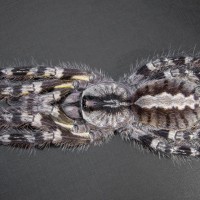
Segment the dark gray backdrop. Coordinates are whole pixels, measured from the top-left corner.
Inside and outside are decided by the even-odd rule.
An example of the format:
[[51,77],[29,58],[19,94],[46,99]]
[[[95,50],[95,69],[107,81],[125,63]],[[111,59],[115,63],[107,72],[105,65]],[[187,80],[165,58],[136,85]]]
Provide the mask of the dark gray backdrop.
[[[41,1],[15,0],[0,0],[0,57],[1,65],[17,60],[29,62],[33,56],[39,62],[51,61],[56,64],[60,61],[74,61],[87,64],[94,68],[101,69],[116,79],[125,73],[129,71],[130,64],[152,55],[156,52],[160,53],[170,47],[174,49],[182,48],[188,50],[195,46],[200,47],[200,1],[162,0],[106,0],[79,0],[45,0]],[[13,150],[7,147],[0,147],[0,200],[17,199],[18,200],[38,199],[42,200],[46,199],[89,200],[131,200],[136,199],[161,200],[170,199],[181,200],[190,199],[195,200],[200,198],[200,161],[187,162],[175,162],[169,159],[160,159],[155,155],[143,152],[123,141],[119,137],[115,137],[112,141],[100,147],[93,147],[84,152],[64,152],[59,149],[48,149],[30,154],[20,150]]]

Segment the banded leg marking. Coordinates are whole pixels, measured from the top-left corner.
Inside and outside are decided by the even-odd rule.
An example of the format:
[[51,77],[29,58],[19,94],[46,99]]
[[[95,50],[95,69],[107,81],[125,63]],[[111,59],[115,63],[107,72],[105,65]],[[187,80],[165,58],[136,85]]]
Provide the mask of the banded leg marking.
[[163,130],[154,130],[153,133],[158,136],[162,137],[166,139],[170,139],[174,141],[180,141],[189,140],[193,140],[200,139],[200,129],[193,130],[187,131],[188,130],[181,131],[167,130],[161,129]]
[[30,147],[32,146],[45,145],[46,143],[51,144],[53,144],[57,146],[70,147],[78,147],[88,145],[91,143],[91,139],[89,135],[84,135],[81,130],[81,134],[79,131],[72,131],[72,129],[67,129],[62,127],[55,124],[53,125],[54,122],[52,121],[47,122],[47,119],[43,120],[38,116],[34,117],[36,118],[31,122],[31,120],[24,120],[27,124],[27,122],[31,125],[28,127],[23,127],[18,129],[14,128],[9,128],[2,130],[1,129],[2,133],[0,136],[0,144],[7,145],[18,145]]
[[178,155],[185,156],[191,156],[196,157],[200,156],[200,148],[198,147],[193,147],[185,145],[178,144],[174,143],[169,144],[169,142],[167,141],[165,141],[159,138],[155,138],[151,137],[153,138],[149,138],[150,146],[154,150],[162,152],[166,154]]
[[137,73],[135,74],[140,74],[145,76],[149,76],[152,72],[160,70],[163,68],[173,66],[177,66],[186,65],[195,59],[191,57],[183,57],[173,58],[169,58],[165,57],[167,58],[157,59],[155,60],[150,62],[138,69]]
[[[178,140],[170,142],[168,139],[172,136],[169,136],[169,132],[166,130],[160,130],[162,131],[156,133],[155,131],[153,132],[149,130],[142,129],[136,124],[131,125],[133,126],[126,127],[120,130],[119,132],[124,139],[132,141],[133,140],[140,142],[143,145],[158,152],[163,152],[161,153],[167,154],[191,156],[197,157],[200,156],[200,149],[199,147],[191,146],[192,145],[186,142],[182,144],[180,139],[180,143]],[[181,135],[181,139],[186,136]],[[176,137],[180,137],[179,133]]]
[[21,112],[23,113],[17,112],[3,112],[5,113],[1,113],[0,117],[0,121],[1,127],[20,127],[27,126],[29,125],[34,127],[38,127],[42,126],[42,115],[38,113],[32,114],[34,113]]
[[187,57],[181,56],[183,57],[174,58],[166,57],[168,58],[163,58],[151,61],[148,63],[138,68],[136,72],[129,76],[128,80],[126,80],[129,84],[134,85],[146,79],[150,80],[168,78],[177,78],[177,77],[181,78],[185,78],[193,82],[200,82],[200,58]]
[[6,130],[5,130],[1,136],[0,134],[0,144],[7,145],[12,145],[20,147],[34,147],[47,144],[47,143],[50,144],[53,139],[53,132],[49,131],[43,131],[39,129],[34,129],[25,130],[27,129],[19,130],[18,130],[10,128]]
[[151,148],[157,152],[161,152],[167,155],[174,155],[187,156],[191,156],[196,157],[200,156],[200,148],[198,147],[192,147],[188,145],[176,144],[175,142],[173,143],[169,143],[169,141],[159,137],[155,137],[149,134],[139,137],[138,141],[139,140],[144,146]]
[[9,84],[8,86],[8,83],[4,85],[5,84],[1,84],[0,87],[0,94],[1,98],[8,97],[18,97],[27,95],[32,94],[38,94],[50,92],[54,90],[60,91],[65,90],[70,90],[74,89],[74,85],[78,84],[73,82],[68,81],[54,80],[46,80],[44,81],[37,81],[30,83],[23,82],[22,85],[15,85]]
[[89,81],[93,78],[92,75],[85,71],[79,69],[59,67],[36,66],[35,67],[31,66],[20,66],[22,67],[18,67],[12,68],[13,67],[4,68],[0,70],[0,78],[2,79],[6,78],[7,79],[13,80],[11,79],[20,80],[40,79],[51,78],[57,79],[76,80],[82,80]]

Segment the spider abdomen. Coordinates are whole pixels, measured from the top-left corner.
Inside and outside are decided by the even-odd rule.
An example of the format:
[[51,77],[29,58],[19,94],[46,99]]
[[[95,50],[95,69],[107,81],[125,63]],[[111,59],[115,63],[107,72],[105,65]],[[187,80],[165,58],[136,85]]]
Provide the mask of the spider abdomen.
[[177,79],[164,79],[160,80],[155,80],[147,83],[138,88],[133,96],[134,105],[133,109],[138,117],[138,120],[143,123],[151,125],[157,128],[171,129],[174,130],[190,128],[195,125],[200,118],[199,97],[197,92],[196,94],[196,85],[192,84],[191,82]]

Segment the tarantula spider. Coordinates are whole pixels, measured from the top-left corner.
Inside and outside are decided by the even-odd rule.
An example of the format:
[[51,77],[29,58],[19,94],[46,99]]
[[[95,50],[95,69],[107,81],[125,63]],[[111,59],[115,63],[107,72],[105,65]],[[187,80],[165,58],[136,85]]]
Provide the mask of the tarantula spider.
[[1,129],[0,134],[0,143],[3,145],[13,145],[33,147],[39,147],[49,144],[70,148],[83,147],[93,144],[98,144],[112,137],[115,133],[119,133],[124,139],[137,141],[155,151],[171,155],[200,156],[200,61],[199,57],[181,56],[169,57],[152,60],[138,68],[129,76],[125,76],[117,82],[101,73],[95,72],[88,69],[70,65],[51,66],[37,65],[29,66],[7,67],[0,69],[0,95],[1,99],[6,99],[7,106],[1,107],[0,118]]

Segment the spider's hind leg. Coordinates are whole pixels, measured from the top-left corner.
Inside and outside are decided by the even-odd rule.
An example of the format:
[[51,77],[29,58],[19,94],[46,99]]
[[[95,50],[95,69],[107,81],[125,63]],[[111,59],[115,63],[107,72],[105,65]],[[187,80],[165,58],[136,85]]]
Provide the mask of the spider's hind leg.
[[156,152],[160,152],[164,154],[165,155],[173,155],[188,156],[199,157],[200,155],[200,149],[199,144],[191,141],[184,141],[170,140],[167,136],[163,137],[163,132],[158,132],[155,135],[155,131],[149,130],[142,126],[138,124],[133,124],[126,127],[119,129],[118,132],[125,140],[132,141],[136,141],[143,145],[144,146],[155,151]]
[[140,83],[153,80],[164,79],[183,78],[181,79],[189,80],[192,82],[199,83],[200,81],[200,58],[196,57],[198,58],[187,56],[179,56],[177,57],[163,57],[158,59],[152,60],[145,64],[137,68],[135,72],[133,72],[130,76],[126,77],[125,77],[124,81],[133,86],[135,85],[137,87],[138,83]]
[[200,128],[196,129],[190,130],[176,130],[178,131],[172,130],[168,130],[162,129],[158,130],[154,130],[153,133],[154,134],[157,136],[162,137],[162,138],[174,141],[187,141],[196,140],[200,140]]

